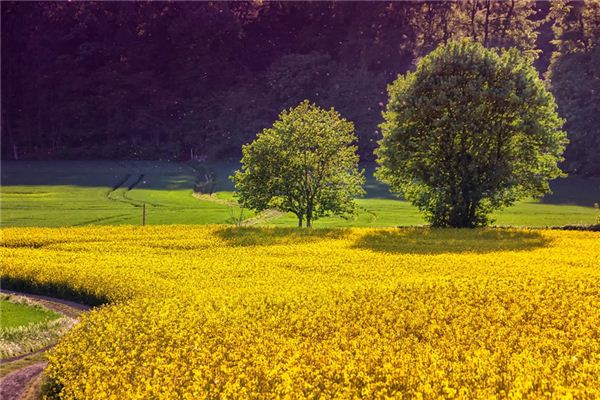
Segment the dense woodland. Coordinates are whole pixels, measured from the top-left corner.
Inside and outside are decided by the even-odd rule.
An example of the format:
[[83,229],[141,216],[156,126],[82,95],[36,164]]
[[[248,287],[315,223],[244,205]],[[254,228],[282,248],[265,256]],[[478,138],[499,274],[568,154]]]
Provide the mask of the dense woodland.
[[97,158],[175,159],[239,157],[241,145],[253,139],[255,134],[272,123],[281,110],[307,99],[327,108],[331,106],[356,124],[361,159],[371,161],[380,136],[381,113],[387,100],[386,86],[400,74],[414,67],[416,60],[442,43],[466,37],[490,47],[516,47],[536,58],[536,67],[555,96],[570,139],[564,168],[571,173],[600,175],[600,1],[557,2],[469,0],[458,2],[240,2],[2,2],[2,159]]

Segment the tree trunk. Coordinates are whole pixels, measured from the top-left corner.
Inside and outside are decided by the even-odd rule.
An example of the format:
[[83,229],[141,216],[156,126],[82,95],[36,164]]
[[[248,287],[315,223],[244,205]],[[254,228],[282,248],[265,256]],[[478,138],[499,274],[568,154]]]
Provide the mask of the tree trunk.
[[489,26],[489,19],[491,3],[491,0],[486,0],[486,13],[485,17],[484,34],[484,39],[483,43],[484,47],[488,46]]
[[433,43],[433,35],[432,28],[434,16],[434,12],[432,9],[432,5],[429,1],[427,4],[428,5],[427,18],[427,30],[425,42],[425,47],[426,45],[428,52],[429,50],[429,43],[427,43],[428,39],[432,40],[432,45]]
[[444,11],[442,15],[443,21],[443,40],[444,44],[447,44],[449,39],[449,33],[448,24],[449,14],[451,10],[452,4],[450,3],[451,4],[446,4],[445,7]]
[[3,124],[3,130],[7,137],[8,137],[9,141],[11,144],[13,152],[13,157],[14,161],[19,159],[18,152],[18,148],[13,135],[11,127],[9,125],[9,121],[8,112],[5,107],[2,111]]
[[471,25],[471,36],[474,41],[478,40],[477,39],[476,29],[475,24],[475,19],[479,2],[479,0],[475,0],[472,6],[471,11],[470,21]]
[[[13,156],[14,160],[18,160],[18,149],[17,144],[13,135],[12,128],[10,125],[10,121],[11,117],[9,115],[9,109],[6,103],[5,103],[1,110],[2,125],[2,134],[7,136],[10,141],[13,152]],[[13,83],[12,69],[9,64],[7,67],[7,78],[5,86],[5,90],[8,98],[12,93],[12,81]]]
[[298,226],[300,229],[303,225],[303,218],[300,214],[298,217]]
[[578,20],[579,24],[580,33],[582,42],[584,46],[584,51],[587,52],[588,50],[588,42],[586,37],[585,36],[585,26],[583,16],[583,9],[582,9],[579,14]]
[[312,200],[308,202],[306,213],[306,224],[307,228],[311,228],[312,226],[312,217],[313,205]]
[[512,0],[511,3],[509,10],[505,19],[502,33],[502,37],[503,43],[501,44],[504,44],[504,39],[505,41],[507,31],[510,25],[512,16],[514,11],[515,4],[515,0]]

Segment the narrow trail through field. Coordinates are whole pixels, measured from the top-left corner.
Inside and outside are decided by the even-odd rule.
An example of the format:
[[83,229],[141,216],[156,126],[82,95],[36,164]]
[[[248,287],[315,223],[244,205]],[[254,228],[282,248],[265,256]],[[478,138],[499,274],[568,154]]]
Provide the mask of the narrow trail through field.
[[250,226],[257,225],[261,223],[265,223],[271,220],[281,216],[285,215],[285,212],[280,211],[273,209],[269,209],[264,211],[253,217],[248,218],[242,221],[242,226]]
[[30,383],[42,373],[47,364],[47,361],[40,361],[10,373],[0,380],[0,399],[7,400],[16,400],[21,399],[23,393],[27,390]]
[[[38,350],[34,352],[6,359],[0,360],[1,367],[0,371],[9,370],[10,372],[0,378],[0,399],[5,400],[16,400],[21,399],[24,393],[31,391],[31,385],[40,384],[39,378],[48,363],[43,358],[43,353],[55,345],[51,345]],[[24,297],[34,300],[46,308],[72,318],[76,318],[83,312],[87,311],[92,307],[70,301],[44,296],[18,292],[2,289],[0,293]]]
[[[144,174],[136,173],[129,173],[112,187],[112,189],[107,192],[106,197],[110,200],[117,202],[123,203],[135,207],[140,207],[142,204],[142,202],[131,199],[127,197],[127,193],[132,190],[144,180]],[[155,204],[152,205],[156,206]]]
[[[252,217],[246,218],[241,221],[241,226],[251,226],[267,222],[278,217],[285,215],[285,213],[274,209],[268,209]],[[231,207],[239,207],[239,204],[235,200],[222,199],[214,195],[199,193],[195,192],[192,194],[194,198],[205,201],[209,201],[218,204],[227,205]]]

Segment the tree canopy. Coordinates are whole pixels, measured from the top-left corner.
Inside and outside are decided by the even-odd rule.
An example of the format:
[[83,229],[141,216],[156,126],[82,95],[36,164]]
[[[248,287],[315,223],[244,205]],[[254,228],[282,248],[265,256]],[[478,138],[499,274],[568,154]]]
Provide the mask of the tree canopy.
[[[443,43],[468,38],[490,48],[514,47],[537,57],[535,64],[540,76],[546,73],[551,54],[571,39],[556,27],[563,26],[561,12],[551,12],[550,8],[561,9],[563,1],[506,0],[416,1],[394,2],[307,2],[251,1],[227,2],[1,2],[2,50],[2,158],[63,158],[174,159],[239,157],[241,145],[251,140],[255,133],[269,126],[281,110],[307,99],[335,109],[355,123],[360,158],[369,162],[381,134],[378,125],[385,98],[386,84],[415,67],[416,61]],[[588,92],[581,72],[558,61],[551,76],[560,111],[567,120],[566,129],[574,136],[566,154],[569,171],[590,171],[592,151],[587,151],[591,138],[599,137],[596,130],[578,126],[592,113],[579,114],[573,105],[585,101]],[[584,15],[586,41],[599,37],[591,28],[600,18],[587,10]],[[569,98],[560,93],[565,86],[573,89]],[[598,0],[586,0],[584,10],[590,9]],[[581,8],[578,2],[566,2],[565,7]],[[594,111],[596,103],[585,103]]]
[[243,146],[242,169],[237,171],[232,177],[237,190],[236,195],[241,205],[259,211],[273,208],[286,212],[291,212],[297,216],[299,227],[306,221],[307,228],[311,226],[313,221],[328,214],[343,215],[354,212],[354,197],[364,193],[361,186],[364,182],[363,172],[358,170],[358,157],[354,143],[356,139],[353,124],[340,116],[334,109],[324,110],[305,100],[296,107],[282,112],[271,128],[264,129],[252,143]]
[[389,101],[381,127],[383,138],[376,152],[380,166],[377,172],[378,177],[422,210],[433,226],[471,227],[488,224],[490,211],[512,204],[515,200],[527,196],[539,196],[549,191],[548,180],[560,176],[561,172],[557,165],[566,144],[566,134],[561,130],[562,120],[556,115],[554,98],[546,89],[532,65],[533,60],[514,49],[500,52],[484,48],[481,44],[464,40],[443,45],[419,61],[415,71],[399,77],[389,88]]
[[557,100],[560,114],[566,121],[565,127],[572,145],[568,147],[566,155],[569,170],[583,174],[600,175],[600,1],[555,1],[552,5],[550,17],[553,21],[556,50],[553,54],[547,76],[551,89]]

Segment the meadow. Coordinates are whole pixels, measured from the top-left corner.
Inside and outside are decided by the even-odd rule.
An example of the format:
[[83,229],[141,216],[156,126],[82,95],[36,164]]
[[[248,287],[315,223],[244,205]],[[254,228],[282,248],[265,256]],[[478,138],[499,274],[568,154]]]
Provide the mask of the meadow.
[[[240,210],[233,197],[234,187],[228,178],[239,165],[231,162],[215,163],[200,166],[171,162],[129,161],[30,161],[16,162],[4,161],[2,165],[2,186],[0,192],[0,221],[3,227],[20,226],[65,226],[142,224],[142,204],[146,206],[146,224],[233,224],[242,219],[246,225],[296,226],[295,216],[278,213],[268,213],[258,216],[249,210]],[[524,200],[494,215],[496,225],[543,227],[573,224],[591,224],[595,222],[597,214],[592,205],[600,200],[600,179],[571,177],[551,182],[554,193],[539,200]],[[315,227],[382,227],[422,225],[426,223],[418,210],[409,203],[395,198],[386,186],[373,179],[374,166],[366,165],[366,196],[357,200],[358,212],[351,218],[328,217],[316,221]],[[193,188],[200,182],[205,183],[207,174],[215,178],[210,190],[212,195],[194,196]]]
[[171,399],[226,398],[597,398],[600,394],[600,258],[599,233],[593,232],[512,229],[432,230],[425,228],[381,229],[299,229],[183,225],[174,226],[107,226],[64,228],[3,228],[2,281],[7,287],[106,304],[86,314],[49,354],[48,375],[54,395],[65,399],[86,398]]
[[11,328],[41,322],[58,318],[59,315],[48,310],[26,304],[16,302],[12,302],[7,299],[0,297],[0,308],[2,311],[1,319],[3,328]]
[[[41,304],[26,298],[2,293],[0,297],[0,358],[4,361],[8,358],[22,356],[39,350],[55,342],[74,325],[74,320],[43,307]],[[0,373],[0,377],[13,370],[13,364],[5,365],[3,364]]]

